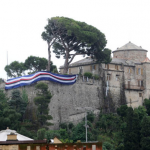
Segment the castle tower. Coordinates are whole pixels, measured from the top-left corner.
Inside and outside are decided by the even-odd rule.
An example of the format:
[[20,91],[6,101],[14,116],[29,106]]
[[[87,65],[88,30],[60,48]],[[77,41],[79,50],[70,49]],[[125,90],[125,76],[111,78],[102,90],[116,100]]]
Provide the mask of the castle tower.
[[113,58],[123,59],[130,60],[138,60],[142,62],[147,56],[147,50],[143,49],[141,46],[137,46],[134,44],[130,42],[128,43],[123,46],[119,48],[116,49],[118,50],[113,51]]
[[150,98],[150,61],[147,57],[142,63],[143,63],[143,68],[144,82],[145,91],[144,92],[144,98]]

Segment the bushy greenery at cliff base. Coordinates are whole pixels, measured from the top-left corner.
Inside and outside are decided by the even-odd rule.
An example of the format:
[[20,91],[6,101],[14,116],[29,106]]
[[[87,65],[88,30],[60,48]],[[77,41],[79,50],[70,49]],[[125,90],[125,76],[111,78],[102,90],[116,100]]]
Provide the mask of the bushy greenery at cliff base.
[[[13,90],[11,98],[9,101],[8,99],[2,90],[0,90],[0,130],[4,130],[8,127],[15,130],[21,134],[30,137],[34,139],[52,139],[57,136],[62,142],[66,143],[70,143],[75,142],[78,140],[85,142],[85,123],[84,119],[79,123],[77,125],[73,125],[73,123],[60,123],[60,130],[50,130],[47,128],[50,124],[50,120],[52,118],[48,113],[48,105],[50,101],[51,95],[46,84],[45,83],[41,83],[36,85],[37,92],[37,96],[34,98],[34,102],[37,108],[36,110],[32,110],[34,113],[33,118],[31,115],[31,119],[26,119],[28,100],[27,94],[25,90],[21,93],[17,90]],[[103,150],[150,150],[150,100],[145,98],[144,102],[144,106],[141,106],[133,110],[131,107],[124,105],[117,109],[117,113],[115,114],[109,113],[111,114],[106,114],[100,113],[98,117],[97,117],[91,112],[88,113],[87,118],[89,127],[87,137],[88,135],[88,141],[99,141],[103,143]]]

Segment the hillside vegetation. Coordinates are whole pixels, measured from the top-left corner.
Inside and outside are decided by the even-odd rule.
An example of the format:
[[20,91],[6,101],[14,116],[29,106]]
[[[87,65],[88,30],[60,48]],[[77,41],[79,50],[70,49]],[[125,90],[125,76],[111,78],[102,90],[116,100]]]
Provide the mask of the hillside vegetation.
[[[51,139],[55,137],[55,136],[62,140],[62,142],[66,143],[75,142],[78,140],[85,142],[85,123],[84,119],[76,125],[70,122],[66,123],[61,123],[59,130],[49,130],[47,127],[51,125],[50,120],[53,118],[47,113],[49,112],[48,105],[52,96],[48,89],[47,84],[41,82],[36,85],[37,92],[37,96],[34,98],[34,102],[37,107],[34,111],[34,117],[31,119],[27,119],[28,95],[24,89],[22,93],[18,90],[13,91],[10,99],[7,98],[4,91],[0,90],[0,130],[4,130],[8,127],[15,130],[19,133],[34,139]],[[101,111],[97,118],[92,112],[88,112],[87,117],[89,127],[87,137],[88,135],[88,141],[98,141],[103,142],[103,150],[150,150],[150,99],[144,99],[144,106],[140,106],[134,109],[125,105],[123,105],[117,109],[115,114],[110,113],[105,114]]]

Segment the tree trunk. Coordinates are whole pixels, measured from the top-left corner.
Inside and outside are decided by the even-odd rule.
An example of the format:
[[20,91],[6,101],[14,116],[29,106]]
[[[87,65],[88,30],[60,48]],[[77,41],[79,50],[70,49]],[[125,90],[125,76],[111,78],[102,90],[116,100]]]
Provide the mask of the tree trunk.
[[51,59],[51,54],[50,47],[52,46],[48,45],[48,62],[47,71],[50,71],[50,67]]
[[66,51],[66,57],[65,61],[64,66],[63,74],[67,74],[68,70],[69,62],[68,64],[69,56],[69,51]]

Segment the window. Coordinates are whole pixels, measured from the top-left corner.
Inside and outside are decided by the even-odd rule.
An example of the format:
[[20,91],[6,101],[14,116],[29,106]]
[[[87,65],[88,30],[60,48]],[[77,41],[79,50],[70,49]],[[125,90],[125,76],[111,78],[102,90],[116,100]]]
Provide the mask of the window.
[[128,73],[132,73],[132,69],[130,67],[128,70]]
[[105,64],[105,68],[108,69],[109,69],[109,64]]
[[107,75],[107,81],[111,80],[110,79],[110,75]]
[[141,70],[142,69],[138,68],[138,75],[141,75]]
[[130,89],[130,80],[128,80],[128,89]]
[[71,74],[71,68],[69,68],[69,74]]
[[142,97],[142,93],[139,93],[139,97]]
[[36,146],[36,150],[40,150],[40,146]]
[[92,150],[96,150],[96,145],[92,145]]
[[141,86],[143,86],[143,80],[138,80],[138,84],[139,88]]
[[136,73],[138,75],[143,75],[143,69],[139,68],[137,68]]
[[118,70],[118,65],[115,65],[115,69]]
[[119,75],[116,75],[116,81],[119,81]]
[[96,70],[96,65],[91,65],[90,67],[91,71]]
[[82,74],[83,73],[83,69],[81,65],[79,68],[79,74]]
[[27,150],[31,150],[31,146],[27,146]]

